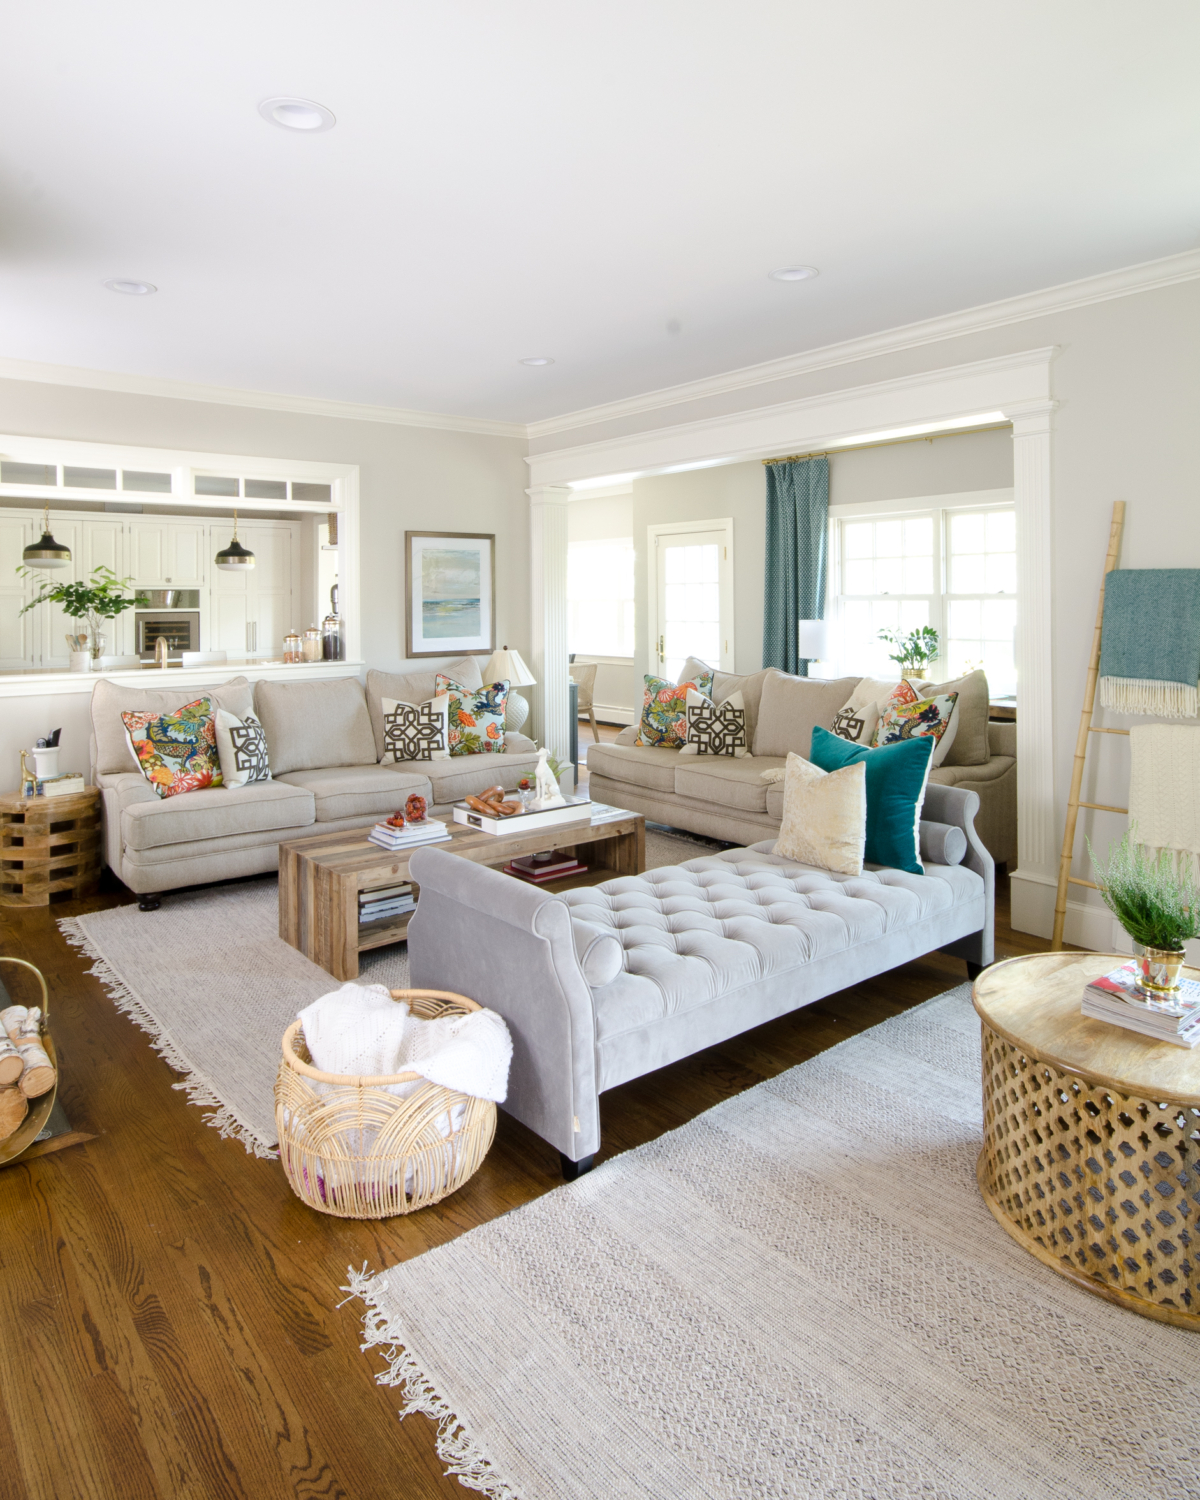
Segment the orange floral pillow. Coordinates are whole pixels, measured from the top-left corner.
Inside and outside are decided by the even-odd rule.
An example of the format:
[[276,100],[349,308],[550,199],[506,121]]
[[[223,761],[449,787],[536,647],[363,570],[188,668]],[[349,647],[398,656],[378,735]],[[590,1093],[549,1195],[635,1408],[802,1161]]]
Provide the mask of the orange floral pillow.
[[201,698],[170,713],[122,712],[130,746],[144,775],[158,796],[163,798],[223,784],[216,742],[214,717],[210,699]]
[[447,722],[448,751],[451,757],[482,753],[504,753],[507,747],[504,738],[504,723],[510,683],[504,679],[473,692],[466,689],[443,674],[436,674],[435,693],[448,695]]

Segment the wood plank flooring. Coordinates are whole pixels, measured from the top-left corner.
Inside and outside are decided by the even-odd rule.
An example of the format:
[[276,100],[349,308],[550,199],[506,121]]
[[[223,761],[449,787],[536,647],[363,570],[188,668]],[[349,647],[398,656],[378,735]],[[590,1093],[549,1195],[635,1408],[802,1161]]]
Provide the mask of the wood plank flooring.
[[[496,1145],[478,1175],[450,1200],[413,1216],[377,1224],[340,1221],[308,1211],[291,1195],[277,1163],[256,1159],[206,1125],[134,1022],[118,1014],[82,958],[62,940],[54,919],[133,900],[110,876],[96,898],[47,910],[0,909],[0,951],[30,960],[48,974],[62,1066],[61,1096],[72,1125],[95,1140],[0,1170],[0,1500],[210,1500],[280,1499],[420,1500],[468,1494],[440,1472],[432,1424],[422,1417],[399,1423],[397,1395],[373,1383],[382,1361],[359,1351],[359,1303],[338,1309],[348,1265],[382,1267],[421,1252],[559,1186],[558,1158],[551,1148],[502,1113]],[[962,962],[935,954],[603,1096],[603,1157],[643,1143],[747,1087],[964,980]],[[1046,944],[1008,930],[1007,882],[1000,882],[998,956],[1043,949]]]

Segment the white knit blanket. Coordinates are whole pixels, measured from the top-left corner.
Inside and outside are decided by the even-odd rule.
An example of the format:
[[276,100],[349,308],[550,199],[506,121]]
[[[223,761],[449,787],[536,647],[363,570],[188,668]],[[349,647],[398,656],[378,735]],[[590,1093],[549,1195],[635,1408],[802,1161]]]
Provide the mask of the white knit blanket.
[[[505,1099],[512,1052],[511,1038],[502,1017],[487,1009],[429,1020],[412,1015],[407,1002],[393,1000],[384,986],[347,983],[298,1012],[313,1063],[320,1070],[345,1076],[366,1076],[416,1072],[428,1081],[466,1095],[501,1102]],[[411,1091],[413,1084],[392,1086],[392,1091],[402,1095]]]
[[1200,728],[1180,725],[1150,724],[1130,729],[1131,760],[1129,814],[1138,842],[1153,852],[1165,849],[1189,860],[1200,875]]

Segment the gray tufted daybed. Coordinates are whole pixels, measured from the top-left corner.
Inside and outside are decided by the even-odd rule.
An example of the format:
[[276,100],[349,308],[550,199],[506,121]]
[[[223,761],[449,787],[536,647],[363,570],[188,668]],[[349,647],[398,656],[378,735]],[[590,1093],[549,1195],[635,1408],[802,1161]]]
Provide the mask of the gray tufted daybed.
[[972,827],[978,795],[958,788],[928,785],[922,821],[923,876],[871,865],[858,877],[838,875],[777,856],[771,840],[557,895],[433,848],[416,851],[409,864],[421,895],[408,932],[411,984],[464,993],[504,1015],[513,1037],[514,1052],[505,1109],[558,1149],[568,1179],[589,1168],[600,1143],[599,1093],[939,948],[966,959],[970,976],[992,961],[994,865]]

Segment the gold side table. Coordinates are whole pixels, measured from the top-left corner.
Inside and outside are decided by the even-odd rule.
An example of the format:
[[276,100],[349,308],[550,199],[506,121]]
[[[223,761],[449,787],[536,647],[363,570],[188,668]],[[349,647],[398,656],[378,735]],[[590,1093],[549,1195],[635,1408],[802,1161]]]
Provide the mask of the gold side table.
[[0,794],[0,906],[44,906],[93,894],[100,875],[100,793],[96,787],[88,787],[80,794],[56,797],[24,797],[16,793]]
[[1010,959],[986,969],[974,984],[974,1005],[983,1022],[984,1144],[976,1168],[980,1191],[991,1212],[1015,1241],[1048,1266],[1094,1293],[1151,1318],[1200,1331],[1200,1048],[1186,1049],[1082,1016],[1080,1006],[1084,985],[1128,960],[1127,956],[1054,952]]

